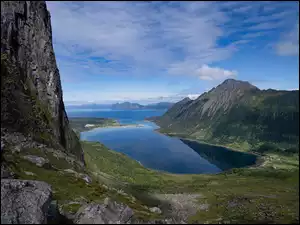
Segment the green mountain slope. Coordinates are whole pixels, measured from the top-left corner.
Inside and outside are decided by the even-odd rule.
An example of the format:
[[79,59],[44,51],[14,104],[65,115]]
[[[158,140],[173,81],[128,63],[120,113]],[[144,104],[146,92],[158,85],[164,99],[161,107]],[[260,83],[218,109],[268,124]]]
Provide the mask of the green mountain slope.
[[161,117],[154,119],[160,125],[163,131],[181,134],[186,136],[213,143],[232,145],[238,142],[237,146],[242,146],[247,149],[263,142],[277,143],[284,147],[299,146],[299,91],[289,91],[261,90],[247,82],[228,79],[218,86],[200,96],[194,101],[185,99],[176,104]]

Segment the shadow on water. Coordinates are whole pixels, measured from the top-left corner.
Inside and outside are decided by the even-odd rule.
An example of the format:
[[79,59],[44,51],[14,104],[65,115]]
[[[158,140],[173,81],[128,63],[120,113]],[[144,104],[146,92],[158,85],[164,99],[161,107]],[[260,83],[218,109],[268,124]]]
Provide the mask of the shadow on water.
[[202,157],[222,170],[228,170],[234,168],[238,168],[250,166],[256,164],[258,158],[256,155],[248,153],[241,152],[230,150],[224,147],[216,146],[209,145],[200,143],[199,142],[185,139],[180,139],[180,140],[191,148],[196,152]]

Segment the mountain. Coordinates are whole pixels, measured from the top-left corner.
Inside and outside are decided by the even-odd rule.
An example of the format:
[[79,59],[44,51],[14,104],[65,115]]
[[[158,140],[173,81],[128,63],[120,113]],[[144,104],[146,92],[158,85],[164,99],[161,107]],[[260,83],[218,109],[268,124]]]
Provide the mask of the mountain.
[[110,104],[86,104],[74,105],[70,104],[65,106],[67,107],[65,108],[70,109],[110,109],[112,105]]
[[261,142],[267,142],[278,143],[284,145],[299,145],[299,91],[293,91],[261,90],[247,82],[229,79],[207,92],[204,93],[194,100],[186,98],[177,103],[162,116],[155,119],[155,122],[166,132],[176,133],[201,140],[221,144],[227,144],[237,143],[247,148],[255,145]]
[[167,109],[171,108],[174,104],[175,103],[167,102],[158,102],[160,103],[149,104],[145,106],[145,108],[150,109]]
[[124,110],[129,109],[169,109],[173,104],[174,103],[166,102],[161,102],[153,104],[143,105],[141,105],[137,103],[123,102],[125,103],[119,103],[111,105],[111,109],[120,109]]
[[112,109],[120,109],[124,110],[129,109],[143,109],[144,107],[144,106],[137,103],[124,102],[122,103],[117,103],[112,105],[111,108]]

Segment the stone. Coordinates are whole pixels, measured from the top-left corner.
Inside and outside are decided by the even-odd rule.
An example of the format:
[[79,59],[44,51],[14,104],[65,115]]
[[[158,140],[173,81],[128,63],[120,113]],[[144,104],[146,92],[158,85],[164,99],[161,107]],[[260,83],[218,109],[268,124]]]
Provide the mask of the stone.
[[16,146],[12,149],[13,154],[14,153],[17,153],[15,152],[20,153],[21,151],[21,146],[18,145]]
[[70,173],[74,175],[76,177],[81,178],[87,183],[91,183],[92,181],[91,177],[88,176],[88,175],[81,173],[79,173],[71,169],[65,169],[64,172]]
[[31,155],[25,155],[27,156],[23,156],[23,158],[35,164],[40,167],[44,166],[47,163],[49,163],[49,160],[42,157]]
[[92,180],[89,176],[85,174],[81,174],[81,178],[87,183],[91,183],[92,181]]
[[75,216],[74,223],[79,224],[126,224],[131,222],[131,219],[134,214],[132,209],[130,208],[126,205],[112,201],[108,198],[106,198],[104,204],[91,203],[87,205],[81,207],[78,211]]
[[161,208],[155,207],[151,207],[153,208],[149,208],[149,209],[151,212],[161,214],[162,213],[160,209]]
[[37,175],[29,171],[24,171],[25,174],[30,176],[34,176]]
[[51,190],[51,186],[45,182],[39,181],[20,180],[14,179],[1,179],[1,223],[16,224],[14,223],[33,224],[46,224],[47,222],[48,209],[50,205],[52,192]]

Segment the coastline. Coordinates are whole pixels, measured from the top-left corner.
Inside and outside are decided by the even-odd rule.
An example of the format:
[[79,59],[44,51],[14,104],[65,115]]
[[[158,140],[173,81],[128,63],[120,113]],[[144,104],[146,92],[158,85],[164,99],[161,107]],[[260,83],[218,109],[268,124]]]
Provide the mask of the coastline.
[[107,128],[124,128],[139,127],[144,127],[144,125],[142,124],[119,124],[115,125],[108,125],[98,126],[96,125],[92,127],[88,127],[87,130],[79,131],[82,132],[89,131],[100,128],[106,129]]

